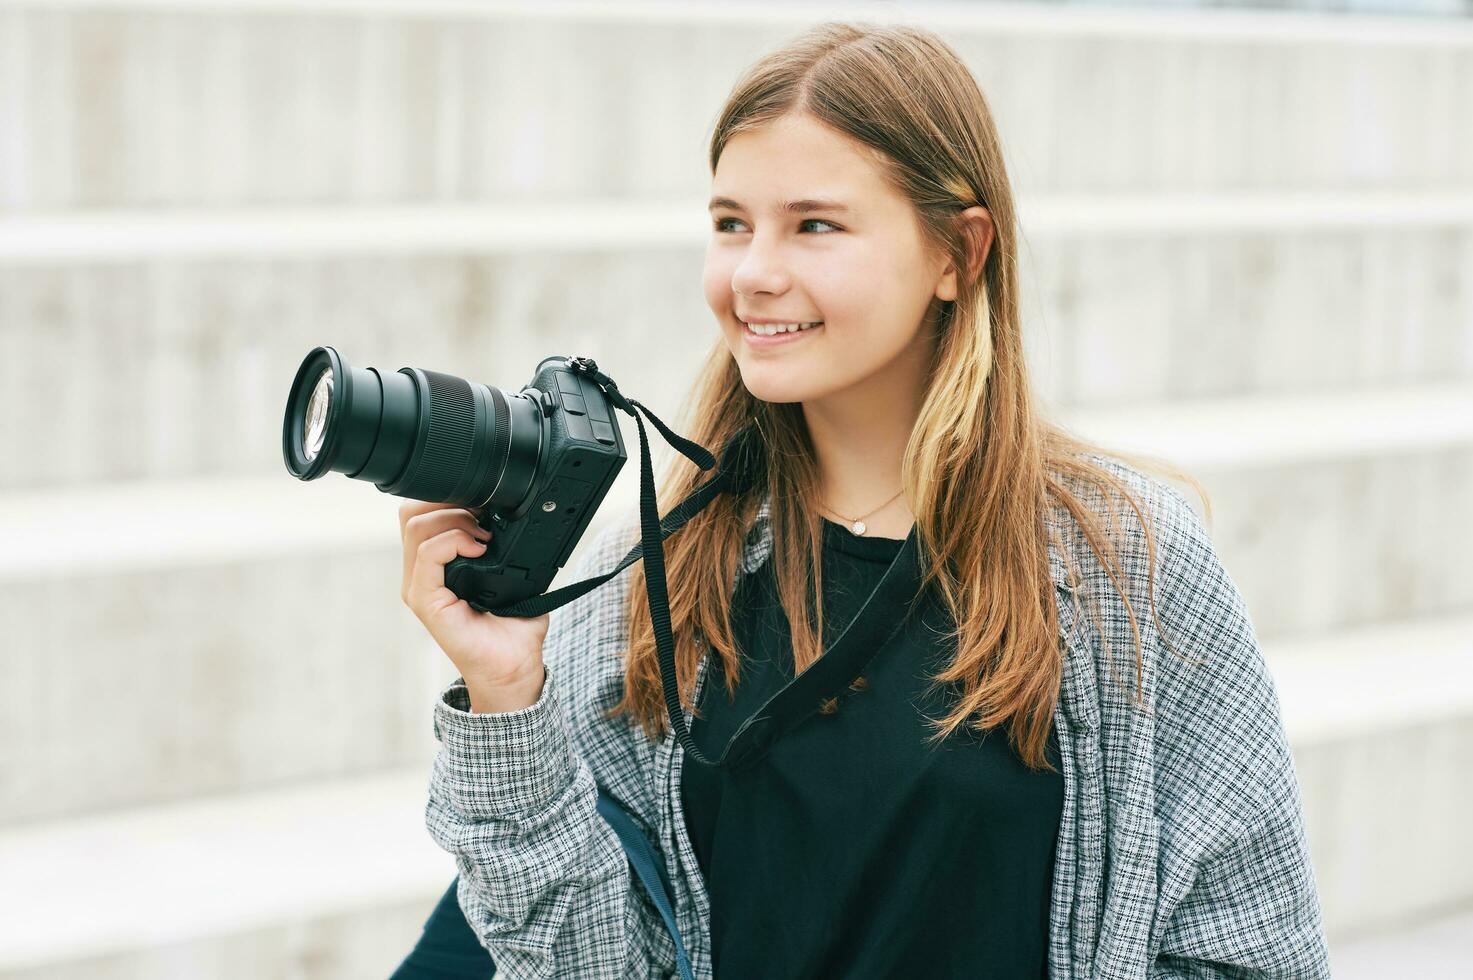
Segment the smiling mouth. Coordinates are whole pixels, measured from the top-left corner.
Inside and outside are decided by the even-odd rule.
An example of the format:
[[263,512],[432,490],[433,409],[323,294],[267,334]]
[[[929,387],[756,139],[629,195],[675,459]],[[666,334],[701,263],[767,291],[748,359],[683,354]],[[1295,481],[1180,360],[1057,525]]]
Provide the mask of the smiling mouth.
[[816,321],[805,324],[784,325],[780,326],[775,325],[750,324],[743,321],[738,321],[743,323],[743,332],[750,336],[761,337],[781,337],[793,334],[806,332],[822,327],[825,321]]

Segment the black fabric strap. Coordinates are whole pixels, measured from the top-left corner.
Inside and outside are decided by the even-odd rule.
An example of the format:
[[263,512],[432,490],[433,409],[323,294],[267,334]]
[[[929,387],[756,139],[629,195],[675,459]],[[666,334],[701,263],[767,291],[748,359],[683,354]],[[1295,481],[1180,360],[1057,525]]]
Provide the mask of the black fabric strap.
[[675,673],[675,651],[668,605],[668,592],[662,543],[720,492],[742,493],[750,488],[757,475],[756,467],[763,459],[752,427],[745,428],[724,447],[721,466],[716,474],[673,508],[663,521],[658,516],[653,472],[645,428],[639,413],[646,414],[669,444],[706,471],[717,463],[709,450],[674,433],[644,405],[623,395],[612,380],[586,358],[572,358],[569,366],[598,383],[616,407],[633,417],[639,430],[641,459],[640,511],[641,540],[612,571],[497,609],[495,615],[513,617],[534,617],[559,607],[600,586],[641,557],[645,562],[645,580],[658,654],[667,713],[684,750],[704,764],[713,765],[700,754],[685,724]]
[[[823,702],[845,690],[920,608],[915,600],[921,579],[916,532],[914,526],[876,587],[836,641],[819,658],[777,692],[736,730],[729,740],[719,764],[736,768],[748,767],[760,759],[772,744],[819,710]],[[905,607],[905,615],[895,616],[895,609]]]
[[662,542],[689,521],[719,492],[746,493],[762,477],[766,463],[765,449],[755,425],[746,426],[725,445],[717,473],[659,519],[652,466],[641,411],[655,425],[667,442],[705,471],[717,464],[715,458],[703,447],[674,433],[643,404],[620,393],[615,383],[586,358],[572,358],[571,367],[598,383],[616,407],[633,417],[639,430],[641,458],[640,514],[641,539],[611,571],[495,610],[496,616],[535,617],[570,602],[613,578],[636,560],[644,558],[646,590],[657,647],[663,694],[672,728],[687,756],[708,767],[750,765],[762,756],[773,741],[817,711],[825,699],[848,687],[906,620],[893,621],[894,608],[913,599],[920,579],[916,534],[914,527],[872,594],[832,648],[775,695],[734,733],[717,763],[705,757],[691,738],[679,698]]

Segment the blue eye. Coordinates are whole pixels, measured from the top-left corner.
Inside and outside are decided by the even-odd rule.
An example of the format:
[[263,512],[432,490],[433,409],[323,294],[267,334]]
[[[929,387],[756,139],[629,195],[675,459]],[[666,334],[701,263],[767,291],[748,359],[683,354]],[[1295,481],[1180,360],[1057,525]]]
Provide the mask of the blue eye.
[[[718,232],[723,232],[727,230],[726,225],[727,222],[735,221],[740,222],[740,219],[726,217],[715,219],[714,226],[714,230]],[[800,226],[811,224],[819,224],[824,225],[836,231],[841,230],[835,225],[821,219],[806,219],[800,223]],[[827,234],[831,232],[825,232],[821,234]]]

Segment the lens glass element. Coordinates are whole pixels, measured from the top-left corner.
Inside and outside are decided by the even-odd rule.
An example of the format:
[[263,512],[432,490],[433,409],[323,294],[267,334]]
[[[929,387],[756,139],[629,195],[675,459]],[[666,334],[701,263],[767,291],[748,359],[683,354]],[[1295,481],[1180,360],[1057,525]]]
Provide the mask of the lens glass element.
[[304,416],[303,454],[308,461],[313,460],[320,451],[325,437],[328,414],[333,388],[332,371],[330,367],[322,372],[311,395]]

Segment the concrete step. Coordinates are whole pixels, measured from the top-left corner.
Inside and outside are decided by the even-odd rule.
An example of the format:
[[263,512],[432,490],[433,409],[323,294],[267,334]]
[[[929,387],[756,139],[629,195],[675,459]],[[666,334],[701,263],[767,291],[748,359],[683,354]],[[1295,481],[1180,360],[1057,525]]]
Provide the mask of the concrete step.
[[1368,729],[1384,730],[1445,722],[1473,713],[1473,611],[1324,632],[1308,638],[1270,638],[1261,643],[1282,698],[1294,706],[1285,728],[1298,751],[1360,737]]
[[1387,977],[1404,976],[1432,977],[1439,976],[1454,977],[1465,970],[1473,951],[1473,905],[1465,904],[1452,911],[1440,910],[1434,915],[1421,915],[1410,921],[1390,924],[1369,934],[1351,936],[1331,947],[1332,972],[1336,980],[1383,980]]
[[[1473,479],[1473,387],[1452,386],[1267,398],[1196,400],[1186,403],[1066,413],[1073,432],[1107,447],[1177,464],[1204,483],[1214,506],[1209,524],[1220,556],[1242,590],[1262,634],[1310,637],[1318,632],[1456,611],[1473,603],[1473,581],[1464,571],[1462,555],[1473,546],[1473,523],[1464,515],[1467,480]],[[1200,511],[1194,489],[1169,478]]]
[[109,811],[92,817],[0,831],[0,922],[0,978],[7,980],[116,980],[147,977],[232,979],[387,977],[413,945],[428,914],[456,873],[454,860],[434,845],[423,825],[428,768],[417,768],[154,807]]
[[[0,267],[117,264],[129,265],[144,260],[241,260],[407,256],[462,253],[512,255],[526,252],[659,249],[704,246],[711,234],[702,193],[686,198],[583,198],[575,203],[502,201],[492,203],[360,204],[330,206],[139,209],[85,209],[37,214],[13,212],[0,219]],[[1206,238],[1300,234],[1458,231],[1473,225],[1473,202],[1460,187],[1441,190],[1289,190],[1017,195],[1018,220],[1025,233],[1070,240],[1131,240],[1175,236]]]
[[1434,451],[1473,445],[1473,385],[1459,383],[1252,396],[1247,398],[1198,398],[1169,404],[1145,402],[1117,407],[1072,406],[1061,409],[1060,418],[1066,428],[1109,448],[1164,457],[1188,468],[1223,470]]
[[8,122],[0,209],[38,211],[101,207],[499,199],[700,192],[708,177],[703,156],[713,118],[740,72],[756,58],[819,19],[914,20],[938,30],[972,67],[1001,127],[1012,179],[1026,192],[1308,187],[1381,188],[1473,182],[1473,142],[1461,122],[1473,52],[1473,25],[1465,20],[1231,10],[1108,8],[1058,11],[1039,4],[736,4],[336,1],[304,7],[265,1],[79,3],[50,0],[0,9],[0,113]]
[[[0,621],[6,624],[8,683],[0,689],[0,824],[421,764],[435,748],[425,706],[454,674],[453,667],[398,597],[402,567],[395,499],[369,485],[334,476],[304,486],[284,474],[273,478],[145,483],[0,494]],[[1275,414],[1269,426],[1256,417],[1252,402],[1200,408],[1196,433],[1203,447],[1221,446],[1220,458],[1202,451],[1186,460],[1213,496],[1213,538],[1264,636],[1310,636],[1324,630],[1450,613],[1473,605],[1473,584],[1459,562],[1473,550],[1473,523],[1461,518],[1466,488],[1473,479],[1473,444],[1465,428],[1445,427],[1443,443],[1427,435],[1457,409],[1458,399],[1414,396],[1402,401],[1345,402]],[[1293,459],[1284,447],[1305,444],[1323,417],[1348,416],[1338,452]],[[638,510],[638,464],[623,468],[594,525]],[[1139,422],[1144,432],[1168,432],[1169,405]],[[74,706],[84,697],[86,724],[79,725]]]
[[1473,804],[1473,783],[1465,775],[1473,743],[1473,602],[1458,613],[1321,634],[1301,640],[1265,640],[1262,645],[1279,693],[1301,783],[1315,871],[1331,941],[1351,941],[1376,930],[1405,925],[1473,901],[1473,850],[1462,817]]
[[[0,490],[202,475],[266,475],[280,471],[280,422],[288,387],[302,357],[317,344],[333,343],[358,365],[428,367],[507,387],[521,386],[547,352],[587,354],[655,410],[678,406],[718,331],[699,288],[707,220],[696,202],[648,211],[606,202],[593,212],[488,209],[457,216],[442,209],[286,212],[259,219],[242,212],[178,215],[157,221],[140,214],[0,220],[0,437],[17,463],[0,469]],[[1090,207],[1056,199],[1037,201],[1025,212],[1021,300],[1029,361],[1042,394],[1057,404],[1095,407],[1205,397],[1473,381],[1473,198],[1448,194],[1380,199],[1363,196],[1301,202],[1297,212],[1281,197],[1107,201]],[[654,343],[666,354],[656,362],[628,355]],[[542,223],[523,251],[514,246],[523,231]]]
[[[141,809],[121,809],[66,821],[0,831],[0,922],[0,979],[15,980],[134,977],[385,976],[410,947],[435,900],[456,873],[451,859],[432,844],[422,826],[427,768],[414,768]],[[1473,619],[1468,615],[1355,630],[1305,643],[1265,642],[1304,793],[1312,856],[1333,941],[1432,906],[1473,898],[1473,853],[1457,817],[1473,799],[1448,776],[1473,739]],[[103,916],[77,917],[79,887]],[[1405,833],[1409,813],[1417,822],[1417,833]]]
[[5,622],[6,680],[0,696],[0,825],[425,763],[435,749],[427,705],[456,671],[399,597],[401,573],[396,503],[370,486],[301,487],[284,474],[275,487],[232,482],[117,487],[8,497],[0,508],[5,572],[0,577],[0,622]]
[[[305,485],[284,474],[274,480],[165,482],[0,496],[0,619],[5,625],[5,684],[0,685],[0,825],[422,765],[435,753],[430,706],[458,672],[399,596],[403,568],[397,513],[401,499],[348,479],[324,479]],[[638,467],[626,467],[615,487],[632,508]],[[596,533],[615,511],[610,507],[592,527]]]

